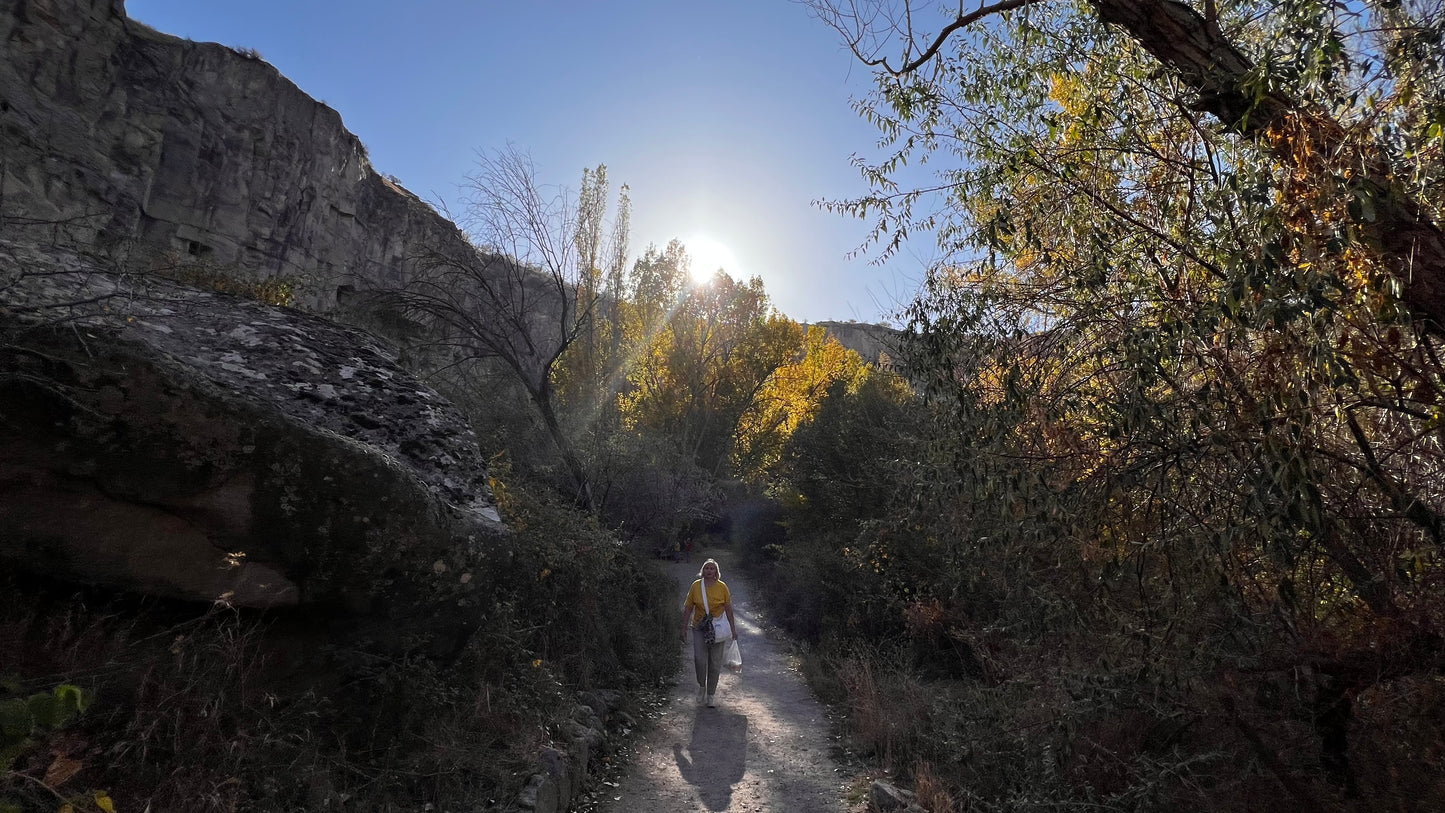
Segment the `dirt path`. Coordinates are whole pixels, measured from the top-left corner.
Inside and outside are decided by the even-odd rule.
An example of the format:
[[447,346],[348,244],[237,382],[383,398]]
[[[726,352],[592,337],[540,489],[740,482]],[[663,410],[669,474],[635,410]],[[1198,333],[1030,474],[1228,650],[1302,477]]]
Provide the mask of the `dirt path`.
[[[769,813],[857,813],[864,805],[843,798],[855,784],[856,773],[829,754],[837,749],[825,709],[813,697],[783,644],[761,625],[753,607],[753,592],[740,571],[730,566],[728,551],[714,552],[732,594],[744,667],[741,676],[724,671],[719,683],[718,708],[703,708],[696,702],[690,645],[678,653],[684,664],[668,705],[658,715],[655,728],[636,748],[633,764],[616,786],[603,788],[603,813],[670,813],[734,811],[765,811]],[[706,556],[695,554],[692,561],[669,566],[676,580],[679,629],[683,595]]]

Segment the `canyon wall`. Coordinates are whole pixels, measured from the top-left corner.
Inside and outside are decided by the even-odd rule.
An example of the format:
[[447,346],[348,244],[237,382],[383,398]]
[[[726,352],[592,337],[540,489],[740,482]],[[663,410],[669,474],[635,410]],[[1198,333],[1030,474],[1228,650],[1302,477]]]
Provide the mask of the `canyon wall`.
[[122,251],[153,266],[196,262],[248,281],[280,279],[292,284],[297,305],[322,314],[335,311],[348,291],[395,286],[411,273],[411,258],[425,250],[464,251],[467,242],[456,227],[419,198],[372,169],[361,141],[345,129],[339,113],[310,97],[255,54],[163,34],[126,17],[122,0],[0,0],[0,236]]

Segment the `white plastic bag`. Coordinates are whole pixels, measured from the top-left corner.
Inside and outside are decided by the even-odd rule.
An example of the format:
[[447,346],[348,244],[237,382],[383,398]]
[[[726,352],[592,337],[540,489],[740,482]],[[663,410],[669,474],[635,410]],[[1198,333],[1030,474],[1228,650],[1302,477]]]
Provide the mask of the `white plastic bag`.
[[724,654],[723,663],[728,669],[736,673],[740,673],[742,669],[743,664],[738,643],[736,639],[730,639],[727,643]]
[[717,616],[712,618],[715,640],[730,640],[732,635],[731,625],[725,612],[723,615]]

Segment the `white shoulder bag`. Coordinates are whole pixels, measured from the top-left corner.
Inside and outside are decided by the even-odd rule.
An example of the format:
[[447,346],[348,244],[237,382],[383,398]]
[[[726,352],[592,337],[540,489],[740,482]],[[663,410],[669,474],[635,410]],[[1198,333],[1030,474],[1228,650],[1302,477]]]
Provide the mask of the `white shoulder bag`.
[[704,621],[698,626],[698,631],[705,636],[705,642],[711,644],[732,639],[732,631],[725,612],[722,616],[714,618],[711,613],[708,598],[706,581],[700,579],[699,584],[702,595],[705,612]]

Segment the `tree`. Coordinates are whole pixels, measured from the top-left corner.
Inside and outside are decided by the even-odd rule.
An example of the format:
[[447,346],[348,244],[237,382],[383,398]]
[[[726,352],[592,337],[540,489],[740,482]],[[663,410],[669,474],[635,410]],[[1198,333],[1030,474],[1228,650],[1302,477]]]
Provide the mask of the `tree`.
[[733,467],[745,479],[764,481],[774,474],[794,432],[816,414],[836,383],[845,384],[844,392],[856,387],[865,375],[866,364],[858,353],[844,347],[823,328],[815,325],[806,329],[801,356],[776,368],[764,383],[738,420],[734,442]]
[[873,521],[897,511],[910,497],[889,471],[900,458],[918,458],[920,451],[913,439],[925,425],[922,405],[906,382],[893,373],[861,365],[851,377],[825,376],[826,390],[807,420],[800,422],[783,447],[780,476],[790,492],[800,536],[821,531],[846,535],[864,522]]
[[479,158],[477,171],[467,178],[467,207],[463,220],[471,245],[450,250],[435,246],[420,258],[415,276],[381,295],[383,300],[424,324],[424,344],[442,353],[445,366],[484,361],[498,361],[524,390],[567,469],[579,504],[592,505],[588,472],[559,419],[555,378],[559,361],[591,325],[599,296],[593,267],[578,253],[606,216],[605,170],[583,174],[587,195],[581,206],[566,189],[549,190],[538,182],[531,158],[512,147]]
[[[875,218],[876,236],[892,252],[910,232],[933,229],[945,253],[911,310],[909,371],[925,380],[937,422],[931,444],[913,465],[914,498],[897,514],[865,527],[849,545],[874,594],[891,596],[897,624],[910,623],[910,601],[936,607],[952,641],[985,629],[1009,629],[1011,655],[993,663],[993,679],[1026,686],[1039,668],[1054,671],[1068,691],[1029,690],[1062,721],[1053,751],[1075,755],[1057,791],[1124,807],[1205,806],[1163,769],[1157,752],[1110,747],[1129,777],[1088,774],[1100,726],[1092,711],[1222,725],[1220,740],[1176,739],[1172,753],[1205,764],[1218,753],[1256,773],[1297,807],[1329,807],[1370,783],[1391,793],[1439,738],[1421,737],[1370,776],[1351,761],[1397,733],[1383,723],[1396,691],[1438,671],[1445,645],[1440,629],[1445,462],[1438,431],[1444,402],[1435,217],[1440,187],[1441,9],[1419,4],[1206,6],[1203,15],[1168,0],[1128,4],[1097,0],[1077,7],[1043,2],[993,4],[967,15],[950,8],[937,34],[912,39],[923,13],[889,15],[885,6],[819,8],[880,71],[878,89],[859,107],[882,131],[890,154],[865,170],[875,193],[836,207]],[[1009,738],[1020,722],[1005,710],[972,731],[981,752],[1015,753],[1021,767],[1038,744]],[[927,160],[937,184],[904,187],[899,168]],[[859,33],[895,31],[904,61],[881,61],[883,41]],[[1006,760],[992,766],[1002,776],[1039,776]],[[1281,690],[1291,699],[1257,703]]]
[[[1144,387],[1147,398],[1158,399],[1158,379],[1188,400],[1216,380],[1244,412],[1290,401],[1285,393],[1263,393],[1251,378],[1252,352],[1221,361],[1188,349],[1229,343],[1286,355],[1291,362],[1272,366],[1272,381],[1311,390],[1318,381],[1389,367],[1384,378],[1416,382],[1389,408],[1355,390],[1323,396],[1338,403],[1402,414],[1428,415],[1440,396],[1429,336],[1437,329],[1429,261],[1434,225],[1404,222],[1432,214],[1412,200],[1439,182],[1438,155],[1431,159],[1429,118],[1416,109],[1440,98],[1438,88],[1415,88],[1421,77],[1439,75],[1440,55],[1399,56],[1400,44],[1439,30],[1440,18],[1383,8],[1371,13],[1407,24],[1386,34],[1344,30],[1343,14],[1309,4],[1232,29],[1251,32],[1263,69],[1223,42],[1219,26],[1169,1],[1144,4],[1158,14],[1145,21],[1106,1],[1091,5],[1104,19],[1124,25],[1145,51],[1114,48],[1112,33],[1088,20],[1032,4],[1000,4],[956,17],[921,48],[912,37],[916,15],[903,19],[903,62],[867,55],[885,76],[869,110],[899,151],[871,175],[886,193],[849,204],[855,212],[882,206],[881,225],[899,237],[937,213],[912,218],[916,193],[897,193],[887,179],[911,152],[946,147],[973,165],[941,173],[949,196],[940,233],[947,248],[984,252],[988,258],[956,283],[987,291],[994,307],[1011,309],[1019,331],[1050,327],[1056,343],[1076,347],[1074,364],[1100,396],[1102,383]],[[1432,492],[1400,486],[1416,478],[1380,471],[1367,477],[1432,539],[1441,534]],[[1425,335],[1388,360],[1340,350],[1387,346],[1399,296]],[[1375,472],[1373,444],[1396,442],[1343,425],[1338,429],[1362,471]],[[1366,595],[1379,576],[1336,540],[1329,555]],[[877,21],[833,12],[831,18],[861,55]],[[1414,165],[1377,162],[1393,148],[1384,135],[1413,125]],[[1029,7],[948,53],[945,44],[985,15]],[[1368,58],[1380,58],[1393,72],[1388,108],[1373,102]],[[1202,39],[1214,50],[1210,68],[1180,43]],[[1221,121],[1223,133],[1207,128],[1194,109],[1211,110]],[[1163,58],[1176,74],[1161,75],[1145,62]],[[1245,431],[1240,443],[1258,450],[1257,439]],[[1354,117],[1347,127],[1323,111]]]
[[[1426,331],[1445,332],[1445,236],[1439,225],[1440,141],[1445,122],[1441,81],[1445,58],[1439,46],[1445,21],[1438,4],[1383,1],[1345,8],[1311,1],[1283,4],[1276,12],[1259,15],[1256,5],[1206,2],[1204,15],[1179,0],[1088,0],[1086,6],[1103,22],[1116,26],[1168,71],[1184,90],[1173,100],[1182,115],[1194,110],[1213,114],[1225,128],[1255,142],[1310,188],[1309,197],[1354,202],[1369,211],[1357,221],[1359,245],[1368,247],[1395,279],[1403,300]],[[912,3],[808,0],[815,13],[841,33],[857,56],[882,72],[881,95],[905,115],[930,108],[929,91],[949,60],[965,57],[972,47],[995,36],[971,29],[987,19],[1019,10],[1024,21],[1015,31],[1030,31],[1034,13],[1042,27],[1069,15],[1053,10],[1045,0],[1003,0],[966,12],[947,3],[928,4],[942,21],[934,34]],[[1376,115],[1383,96],[1396,108],[1390,115]],[[934,74],[922,77],[920,71],[931,64]],[[957,56],[947,51],[959,39]]]
[[607,397],[608,383],[618,373],[622,340],[621,316],[630,224],[630,202],[628,186],[624,185],[619,192],[616,216],[609,231],[607,222],[609,187],[606,165],[600,165],[594,169],[584,169],[578,200],[573,236],[578,264],[578,282],[573,292],[580,310],[584,303],[596,303],[585,322],[581,333],[564,358],[560,386],[569,401],[581,406],[590,414],[595,414],[599,402]]
[[662,251],[650,244],[634,264],[631,275],[629,289],[636,320],[631,329],[633,342],[644,342],[661,330],[685,293],[690,275],[690,259],[683,244],[674,238]]
[[[707,283],[683,290],[676,272],[682,265],[663,257],[659,263],[639,264],[638,307],[643,324],[655,325],[631,374],[631,391],[624,396],[623,411],[632,423],[668,437],[680,453],[706,470],[719,475],[728,462],[736,424],[775,369],[799,351],[802,329],[773,310],[760,278],[737,282],[720,269]],[[679,296],[669,307],[666,297]]]

